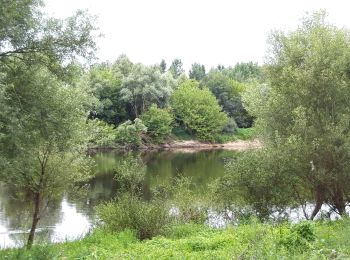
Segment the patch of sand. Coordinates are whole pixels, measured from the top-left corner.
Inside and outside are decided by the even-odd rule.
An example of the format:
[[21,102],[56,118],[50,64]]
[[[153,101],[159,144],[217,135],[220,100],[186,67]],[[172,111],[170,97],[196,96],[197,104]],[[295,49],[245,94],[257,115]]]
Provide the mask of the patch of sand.
[[221,144],[217,143],[204,143],[197,141],[192,140],[184,141],[175,141],[164,146],[163,148],[172,150],[177,151],[189,153],[198,151],[198,150],[221,149],[237,151],[241,151],[250,149],[254,149],[261,148],[262,146],[261,142],[259,140],[255,139],[256,140],[240,140]]

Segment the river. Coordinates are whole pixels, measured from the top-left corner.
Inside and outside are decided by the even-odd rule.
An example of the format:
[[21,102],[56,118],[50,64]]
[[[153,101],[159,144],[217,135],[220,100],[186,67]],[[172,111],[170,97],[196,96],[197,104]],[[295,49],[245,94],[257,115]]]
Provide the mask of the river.
[[[36,237],[36,242],[59,242],[81,238],[93,227],[96,222],[96,218],[94,210],[95,206],[102,202],[110,200],[115,196],[117,189],[117,184],[114,179],[113,169],[126,155],[123,153],[110,152],[106,153],[98,153],[93,156],[96,166],[94,167],[95,177],[87,184],[87,189],[82,192],[73,194],[69,191],[66,191],[64,196],[48,205],[44,214],[39,222]],[[238,152],[222,150],[190,151],[163,151],[145,152],[140,155],[146,167],[146,180],[144,194],[147,198],[147,191],[160,184],[170,184],[174,179],[174,177],[185,176],[191,178],[192,182],[199,188],[214,179],[224,175],[225,169],[224,165],[225,161],[236,156]],[[31,204],[25,201],[19,201],[13,198],[10,191],[2,184],[0,192],[0,248],[22,246],[25,242],[27,238],[31,219]]]

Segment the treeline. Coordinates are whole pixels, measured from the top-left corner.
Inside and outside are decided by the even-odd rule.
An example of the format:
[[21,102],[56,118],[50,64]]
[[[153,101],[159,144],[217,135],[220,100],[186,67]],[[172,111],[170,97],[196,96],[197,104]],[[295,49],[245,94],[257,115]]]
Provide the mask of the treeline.
[[[238,63],[233,67],[226,67],[219,65],[206,73],[205,66],[197,63],[193,63],[187,77],[184,70],[180,59],[175,59],[167,69],[167,63],[163,60],[158,64],[148,66],[138,63],[133,63],[123,54],[113,63],[94,64],[82,77],[81,82],[96,99],[94,106],[89,115],[89,119],[94,120],[95,132],[100,133],[94,143],[101,145],[106,145],[116,142],[136,145],[140,144],[142,138],[157,142],[164,141],[171,133],[174,126],[191,135],[205,141],[214,141],[217,134],[224,132],[233,133],[237,127],[244,128],[251,127],[253,123],[253,118],[245,109],[242,100],[242,94],[248,85],[255,84],[263,80],[261,69],[257,64],[251,62],[247,63]],[[123,138],[123,130],[127,136],[133,136],[131,140]],[[148,134],[143,135],[147,130]]]
[[193,64],[189,79],[184,73],[181,60],[175,59],[168,70],[164,60],[157,65],[147,66],[140,64],[134,64],[124,55],[113,63],[96,64],[87,69],[76,61],[84,61],[88,66],[95,57],[97,30],[94,26],[94,17],[80,11],[65,20],[55,19],[41,12],[42,0],[16,1],[0,0],[0,15],[2,19],[0,25],[0,181],[16,192],[17,199],[31,202],[33,210],[31,226],[27,244],[28,249],[33,243],[37,225],[48,204],[60,197],[65,190],[73,189],[76,183],[85,183],[91,176],[91,160],[85,154],[88,144],[106,145],[117,143],[125,145],[138,146],[144,141],[161,142],[170,135],[175,124],[203,140],[214,140],[216,135],[225,128],[235,129],[235,121],[241,127],[247,127],[251,125],[252,120],[242,106],[241,95],[246,85],[259,80],[261,76],[259,67],[253,63],[239,64],[232,68],[219,67],[207,73],[203,65]]

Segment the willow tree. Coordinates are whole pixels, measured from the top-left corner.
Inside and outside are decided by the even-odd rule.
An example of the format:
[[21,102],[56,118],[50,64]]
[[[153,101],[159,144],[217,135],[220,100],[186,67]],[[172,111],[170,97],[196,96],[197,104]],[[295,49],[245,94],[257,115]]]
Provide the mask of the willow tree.
[[95,46],[93,33],[95,29],[92,25],[90,17],[81,12],[65,20],[61,20],[47,17],[39,11],[43,1],[38,0],[16,1],[0,0],[0,120],[0,180],[8,185],[20,195],[25,194],[33,204],[33,217],[27,244],[28,249],[33,244],[36,227],[47,204],[61,194],[63,190],[68,187],[76,181],[84,179],[87,173],[85,159],[81,150],[85,143],[85,123],[89,98],[75,84],[69,85],[67,83],[74,83],[71,64],[79,57],[88,59],[92,57]]
[[1,170],[1,180],[18,192],[19,196],[22,194],[33,203],[33,217],[27,245],[30,248],[34,240],[35,231],[38,223],[48,204],[59,197],[70,186],[89,177],[88,162],[85,158],[84,147],[86,139],[85,125],[87,115],[86,106],[88,99],[79,89],[65,86],[44,68],[36,67],[29,69],[24,66],[21,77],[12,81],[11,84],[3,86],[3,92],[0,98],[0,102],[5,109],[0,112],[0,147],[2,162],[0,166]]
[[[257,119],[256,125],[260,129],[265,143],[266,151],[289,150],[289,152],[280,153],[279,167],[271,169],[275,176],[281,174],[291,176],[285,180],[296,187],[295,192],[309,191],[315,206],[310,218],[314,218],[320,210],[322,205],[326,203],[339,214],[345,214],[345,208],[350,199],[350,108],[349,104],[350,96],[350,34],[348,30],[338,28],[326,22],[325,13],[320,12],[304,19],[302,25],[296,30],[287,34],[280,32],[273,33],[270,39],[271,45],[267,67],[268,86],[264,86],[257,92],[246,99],[251,112]],[[282,165],[289,165],[292,161],[294,166],[282,167]],[[256,170],[252,169],[248,171],[253,174]],[[265,156],[268,161],[270,156]],[[262,159],[261,164],[266,163]]]
[[124,77],[121,90],[120,89],[121,98],[125,103],[129,104],[132,108],[133,113],[136,118],[140,116],[143,113],[154,103],[160,107],[164,107],[168,105],[171,94],[176,83],[170,73],[162,73],[157,66],[145,66],[141,64],[131,64],[131,70],[128,75]]
[[194,80],[187,80],[175,90],[171,98],[171,103],[176,119],[181,123],[189,130],[196,134],[199,139],[207,141],[211,141],[215,139],[215,135],[221,131],[228,122],[228,118],[226,113],[222,112],[222,108],[220,107],[216,98],[207,88],[201,89],[199,87],[199,83]]

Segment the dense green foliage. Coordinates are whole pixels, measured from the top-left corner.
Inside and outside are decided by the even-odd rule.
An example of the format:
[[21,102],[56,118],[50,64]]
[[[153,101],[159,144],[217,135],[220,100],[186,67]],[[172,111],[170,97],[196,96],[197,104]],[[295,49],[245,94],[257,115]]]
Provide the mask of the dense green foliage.
[[0,1],[0,7],[1,24],[0,29],[0,102],[1,106],[0,117],[0,168],[1,180],[16,190],[19,197],[26,191],[26,197],[33,205],[33,216],[27,246],[31,247],[34,237],[37,224],[47,204],[62,194],[63,190],[76,182],[86,179],[89,175],[84,153],[81,152],[87,140],[86,121],[89,105],[92,101],[81,86],[77,86],[77,77],[81,71],[74,61],[78,58],[92,58],[95,47],[92,22],[93,18],[80,11],[75,16],[62,20],[47,18],[40,11],[41,1]]
[[117,137],[117,131],[113,126],[108,124],[101,120],[95,119],[93,120],[88,120],[88,130],[90,134],[90,141],[89,139],[90,144],[95,145],[99,147],[109,147],[114,145],[116,141]]
[[148,110],[148,111],[143,114],[142,114],[141,118],[147,128],[147,132],[150,137],[159,142],[162,142],[165,138],[169,137],[172,131],[173,124],[174,120],[173,116],[169,110],[167,109],[161,109],[156,106],[157,105],[152,105]]
[[255,81],[260,82],[264,81],[264,76],[261,67],[258,66],[258,64],[251,62],[241,62],[243,63],[238,63],[233,67],[224,68],[218,69],[224,74],[229,77],[229,78],[234,79],[240,82],[253,82]]
[[[115,62],[96,64],[85,70],[76,60],[91,59],[95,50],[93,18],[82,11],[64,21],[47,17],[40,12],[41,1],[0,1],[0,180],[17,194],[15,199],[29,200],[32,208],[32,222],[27,245],[28,249],[32,246],[37,225],[47,205],[63,195],[64,190],[73,189],[78,182],[85,183],[90,176],[90,160],[84,155],[89,141],[91,146],[137,148],[146,143],[161,143],[169,139],[172,133],[180,137],[197,138],[202,141],[225,142],[259,136],[264,145],[261,149],[243,152],[234,158],[225,158],[227,174],[210,185],[198,196],[192,183],[187,178],[176,178],[168,185],[145,187],[145,166],[140,158],[127,157],[114,168],[117,191],[114,199],[97,207],[98,229],[81,241],[44,247],[38,246],[26,251],[16,249],[1,251],[0,257],[21,259],[60,258],[108,259],[113,258],[224,258],[252,259],[287,258],[305,259],[350,257],[349,222],[346,209],[350,202],[350,106],[350,31],[327,24],[323,11],[306,17],[298,29],[288,33],[276,32],[271,34],[268,62],[264,69],[253,63],[238,63],[233,67],[219,66],[206,73],[204,65],[195,62],[186,76],[181,59],[174,59],[168,70],[164,59],[157,65],[134,64],[123,54]],[[329,214],[335,212],[344,219],[332,222],[301,222],[293,225],[281,220],[291,219],[288,210],[303,211],[305,219],[315,219],[324,204],[329,205]],[[205,226],[213,215],[228,222],[228,228],[215,229]],[[314,205],[313,212],[306,210],[309,205]]]
[[121,96],[120,92],[122,83],[122,75],[118,71],[115,66],[108,64],[96,64],[91,68],[87,74],[82,77],[80,84],[88,86],[91,94],[99,101],[95,103],[90,115],[91,118],[96,118],[104,121],[109,124],[113,124],[116,125],[126,120],[128,116],[126,108],[124,104],[121,100]]
[[159,200],[153,200],[150,202],[145,202],[140,197],[124,194],[114,202],[110,202],[99,206],[97,213],[99,217],[104,224],[104,229],[114,232],[121,232],[127,229],[131,230],[136,233],[137,238],[142,240],[145,239],[149,239],[155,236],[163,234],[168,226],[171,222],[171,217],[169,213],[170,208],[165,206],[163,201]]
[[62,66],[63,62],[68,65],[78,57],[84,57],[91,58],[95,49],[94,34],[95,29],[92,23],[94,18],[79,10],[76,15],[64,20],[45,17],[39,8],[43,2],[38,0],[20,1],[15,1],[0,0],[0,8],[0,57],[1,67],[6,63],[8,64],[19,60],[29,65],[36,63],[43,65],[51,71],[65,79],[67,66]]
[[[79,84],[86,86],[89,92],[96,98],[97,102],[92,103],[94,106],[90,113],[89,117],[92,119],[96,118],[117,126],[125,121],[148,117],[154,109],[149,109],[153,103],[160,109],[168,110],[170,113],[169,101],[173,93],[180,85],[185,83],[188,79],[183,70],[181,60],[177,59],[174,60],[168,71],[166,69],[166,64],[164,60],[158,65],[147,66],[140,64],[133,64],[125,55],[121,55],[114,63],[109,63],[95,64],[86,74],[82,76]],[[236,71],[244,71],[244,82],[249,81],[251,85],[258,79],[257,73],[260,72],[259,67],[251,63],[238,65],[233,68],[226,68],[213,70],[206,74],[204,65],[194,63],[189,73],[189,77],[199,80],[201,89],[208,88],[214,94],[223,110],[231,117],[230,124],[225,127],[225,134],[233,134],[236,122],[239,127],[251,127],[254,119],[249,115],[243,106],[241,97],[246,88],[246,83],[241,83],[235,80],[236,76],[241,74]],[[146,142],[160,142],[169,135],[168,128],[170,117],[163,112],[157,118],[153,123],[145,123],[149,130],[148,136],[152,139]],[[207,137],[203,135],[201,140],[213,140],[212,136]],[[194,130],[190,134],[192,138],[196,138]]]
[[225,74],[221,71],[217,70],[211,70],[207,75],[201,82],[201,85],[210,89],[210,90],[215,96],[225,112],[232,118],[234,119],[239,127],[251,127],[253,122],[253,118],[248,114],[243,105],[241,98],[242,93],[245,91],[245,85],[231,78]]
[[194,63],[191,68],[189,72],[189,78],[192,79],[199,81],[203,79],[205,76],[206,75],[205,66],[198,63]]
[[142,143],[142,134],[146,132],[147,132],[147,127],[143,124],[141,119],[136,118],[133,122],[129,120],[119,125],[116,130],[117,131],[116,136],[116,142],[123,145],[132,146],[140,146]]
[[174,82],[172,77],[170,73],[166,73],[162,74],[157,66],[152,66],[148,67],[141,64],[136,64],[132,66],[131,71],[124,79],[122,84],[121,95],[121,99],[131,106],[135,117],[137,117],[143,113],[154,103],[161,107],[163,107],[167,105],[173,88]]
[[214,135],[223,129],[227,122],[227,115],[221,111],[221,107],[219,106],[215,97],[208,89],[200,89],[197,81],[189,80],[181,85],[174,93],[172,97],[172,108],[174,109],[174,113],[177,119],[181,121],[184,125],[201,139],[206,140],[214,140]]
[[174,78],[178,78],[180,76],[185,72],[183,68],[183,64],[181,60],[177,58],[173,60],[169,68],[169,72],[172,74]]
[[[268,209],[272,206],[284,208],[293,204],[304,205],[311,202],[315,205],[313,212],[308,214],[304,213],[306,218],[313,219],[319,212],[323,204],[327,204],[335,212],[341,215],[346,214],[345,209],[346,205],[349,201],[350,190],[348,185],[350,181],[349,168],[350,155],[349,151],[349,111],[350,79],[349,72],[350,35],[347,30],[334,27],[326,22],[324,13],[317,13],[304,19],[302,26],[297,30],[288,34],[280,33],[274,33],[271,38],[272,50],[270,54],[270,61],[266,69],[267,73],[268,85],[263,85],[248,92],[246,98],[250,111],[257,118],[256,127],[265,143],[265,149],[243,156],[241,160],[237,161],[230,171],[230,181],[224,181],[225,185],[230,182],[232,189],[237,186],[247,187],[240,193],[258,211],[263,215],[269,215]],[[271,181],[276,184],[272,189],[266,188]]]
[[137,240],[135,233],[128,230],[117,234],[111,233],[101,230],[96,230],[90,235],[80,241],[66,243],[47,246],[38,246],[26,251],[19,249],[0,251],[0,256],[4,259],[41,259],[45,258],[90,259],[133,259],[137,258],[150,259],[206,259],[210,258],[221,259],[340,259],[346,259],[350,257],[349,245],[350,241],[349,232],[349,220],[344,221],[311,223],[307,222],[294,225],[287,224],[271,225],[252,222],[238,226],[233,226],[223,229],[214,229],[200,225],[188,225],[174,226],[164,235],[149,240],[141,241]]

